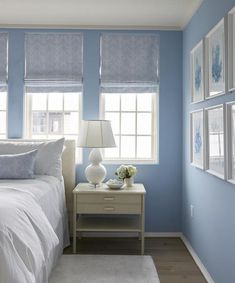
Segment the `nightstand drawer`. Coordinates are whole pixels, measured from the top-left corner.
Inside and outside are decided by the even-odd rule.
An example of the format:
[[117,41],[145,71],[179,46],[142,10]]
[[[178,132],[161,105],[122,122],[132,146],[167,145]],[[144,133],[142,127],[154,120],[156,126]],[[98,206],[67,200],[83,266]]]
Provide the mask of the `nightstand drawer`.
[[90,204],[92,203],[79,203],[77,206],[77,213],[83,214],[81,213],[88,214],[97,214],[95,213],[104,214],[141,214],[141,205],[139,204],[107,204],[99,203],[101,204],[96,203]]
[[77,196],[77,203],[80,204],[89,203],[96,204],[101,203],[106,204],[116,204],[114,203],[123,204],[140,204],[141,202],[141,195],[122,194],[123,195],[110,193],[108,194],[81,194]]

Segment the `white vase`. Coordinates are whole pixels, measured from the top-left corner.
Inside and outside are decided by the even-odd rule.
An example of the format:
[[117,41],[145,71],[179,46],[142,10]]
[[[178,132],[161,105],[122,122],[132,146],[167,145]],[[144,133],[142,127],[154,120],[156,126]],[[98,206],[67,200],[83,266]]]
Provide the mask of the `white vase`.
[[124,180],[126,185],[126,187],[132,187],[134,183],[134,178],[132,177],[128,178],[124,178],[126,179]]
[[85,175],[87,179],[90,183],[95,185],[95,186],[99,184],[104,180],[106,175],[106,171],[105,167],[101,164],[102,160],[102,155],[100,149],[96,148],[93,148],[89,155],[89,159],[91,162],[91,163],[85,170]]

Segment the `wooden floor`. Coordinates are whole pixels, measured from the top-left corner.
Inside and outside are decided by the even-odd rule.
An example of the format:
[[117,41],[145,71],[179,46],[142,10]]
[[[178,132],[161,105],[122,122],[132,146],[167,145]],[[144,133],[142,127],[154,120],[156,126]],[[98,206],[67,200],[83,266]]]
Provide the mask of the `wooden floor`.
[[[147,238],[145,241],[145,255],[151,255],[154,261],[161,283],[205,283],[207,282],[200,271],[180,238]],[[128,238],[84,238],[77,241],[77,252],[83,254],[120,254],[135,255],[140,253],[140,242],[138,239]],[[72,254],[72,248],[71,246],[64,250],[64,254]]]

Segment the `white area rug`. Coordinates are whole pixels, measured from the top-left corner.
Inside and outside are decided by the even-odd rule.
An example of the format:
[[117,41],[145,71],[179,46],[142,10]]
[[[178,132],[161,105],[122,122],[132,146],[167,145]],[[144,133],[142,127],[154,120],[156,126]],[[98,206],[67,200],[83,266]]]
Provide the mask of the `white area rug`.
[[63,255],[53,272],[49,281],[49,283],[113,283],[160,283],[152,258],[149,256],[134,256],[112,255]]

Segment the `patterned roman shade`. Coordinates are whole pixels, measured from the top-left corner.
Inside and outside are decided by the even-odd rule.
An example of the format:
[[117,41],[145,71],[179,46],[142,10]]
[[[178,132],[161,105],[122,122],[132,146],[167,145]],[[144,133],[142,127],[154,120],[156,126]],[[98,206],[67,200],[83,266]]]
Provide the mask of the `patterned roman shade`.
[[0,84],[3,85],[1,84],[5,85],[7,82],[7,78],[8,74],[7,70],[8,56],[8,34],[6,33],[1,32],[0,35]]
[[40,82],[44,85],[46,83],[50,84],[56,82],[61,82],[61,81],[73,84],[74,83],[82,83],[83,67],[82,49],[83,41],[82,33],[73,32],[73,33],[62,32],[54,33],[49,32],[37,33],[30,33],[25,33],[25,56],[26,60],[25,65],[25,81],[29,84]]
[[101,87],[103,92],[115,92],[119,91],[124,92],[133,92],[141,90],[143,92],[150,91],[157,88],[159,83],[159,36],[150,34],[134,34],[104,33],[101,38]]

